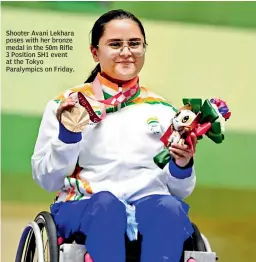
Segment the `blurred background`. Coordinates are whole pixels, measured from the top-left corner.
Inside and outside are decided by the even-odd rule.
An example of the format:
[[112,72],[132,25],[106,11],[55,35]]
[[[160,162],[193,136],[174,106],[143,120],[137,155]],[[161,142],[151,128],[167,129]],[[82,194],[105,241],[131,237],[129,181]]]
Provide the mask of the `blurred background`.
[[[233,115],[227,123],[225,141],[219,146],[204,138],[198,145],[196,156],[197,186],[192,196],[186,200],[191,205],[190,216],[209,240],[213,250],[217,252],[220,262],[229,262],[254,261],[256,256],[256,224],[256,173],[255,169],[256,127],[254,102],[256,94],[256,2],[81,2],[1,2],[2,28],[2,75],[1,79],[2,91],[2,125],[1,129],[2,147],[1,165],[2,179],[1,193],[2,201],[2,262],[13,261],[19,239],[23,228],[38,212],[49,209],[55,194],[50,194],[39,187],[32,179],[30,161],[42,114],[46,103],[64,90],[83,82],[95,66],[89,51],[89,33],[96,19],[105,12],[111,9],[122,8],[132,12],[142,20],[146,31],[148,46],[145,66],[140,75],[141,83],[169,100],[177,107],[182,106],[182,97],[220,97],[227,101]],[[47,65],[65,65],[74,68],[75,73],[5,73],[5,34],[6,30],[23,31],[42,30],[59,30],[74,31],[74,50],[69,53],[69,57],[63,60],[45,59]]]

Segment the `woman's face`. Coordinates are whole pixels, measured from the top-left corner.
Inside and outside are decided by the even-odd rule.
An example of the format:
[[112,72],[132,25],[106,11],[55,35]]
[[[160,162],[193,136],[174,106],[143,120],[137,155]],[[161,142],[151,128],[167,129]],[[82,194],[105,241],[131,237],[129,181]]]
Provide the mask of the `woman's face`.
[[[141,49],[140,43],[144,44],[144,38],[137,23],[129,19],[116,19],[109,22],[105,25],[104,35],[100,38],[98,48],[91,47],[92,54],[95,61],[100,63],[102,72],[103,72],[113,79],[121,81],[125,81],[129,80],[133,78],[139,73],[143,66],[145,58],[145,54],[138,56],[138,52],[139,54]],[[129,44],[130,48],[127,47]]]

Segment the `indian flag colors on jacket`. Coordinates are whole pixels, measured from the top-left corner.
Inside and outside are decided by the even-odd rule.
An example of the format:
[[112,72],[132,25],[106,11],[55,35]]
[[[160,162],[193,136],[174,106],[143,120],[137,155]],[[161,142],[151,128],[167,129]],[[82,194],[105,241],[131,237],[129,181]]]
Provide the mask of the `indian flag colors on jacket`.
[[[127,201],[133,201],[151,194],[172,194],[183,198],[190,195],[195,185],[195,177],[194,168],[191,168],[190,174],[184,178],[178,177],[182,170],[173,169],[172,173],[168,163],[164,169],[160,169],[153,161],[153,157],[165,147],[160,140],[176,112],[175,108],[163,98],[145,88],[140,86],[138,76],[121,87],[115,84],[98,74],[94,82],[82,84],[64,92],[55,99],[49,102],[45,110],[41,124],[37,141],[32,159],[33,177],[42,187],[50,191],[59,191],[58,201],[78,200],[88,198],[93,194],[102,191],[110,191],[120,199]],[[105,116],[97,123],[90,121],[83,131],[80,141],[69,143],[59,140],[59,123],[56,118],[56,111],[61,101],[71,95],[76,96],[80,91],[89,102],[95,112],[100,118],[106,110]]]

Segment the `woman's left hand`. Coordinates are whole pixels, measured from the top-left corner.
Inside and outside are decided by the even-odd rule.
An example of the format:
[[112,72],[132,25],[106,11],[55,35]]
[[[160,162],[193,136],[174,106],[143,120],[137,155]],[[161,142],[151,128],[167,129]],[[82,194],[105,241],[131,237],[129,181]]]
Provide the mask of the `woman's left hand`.
[[186,144],[182,145],[176,144],[172,144],[169,149],[170,149],[170,153],[175,160],[175,162],[178,166],[183,167],[185,167],[189,163],[195,152],[197,142],[197,138],[195,134],[193,133],[191,133],[191,138],[194,150],[187,145]]

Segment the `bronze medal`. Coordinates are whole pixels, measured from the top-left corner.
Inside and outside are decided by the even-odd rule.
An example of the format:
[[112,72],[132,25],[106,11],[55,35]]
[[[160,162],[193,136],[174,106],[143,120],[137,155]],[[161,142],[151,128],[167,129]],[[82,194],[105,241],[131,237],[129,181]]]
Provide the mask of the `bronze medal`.
[[87,124],[89,123],[89,115],[86,109],[78,104],[69,110],[65,110],[61,115],[61,122],[65,127],[68,130],[72,132],[82,132]]

